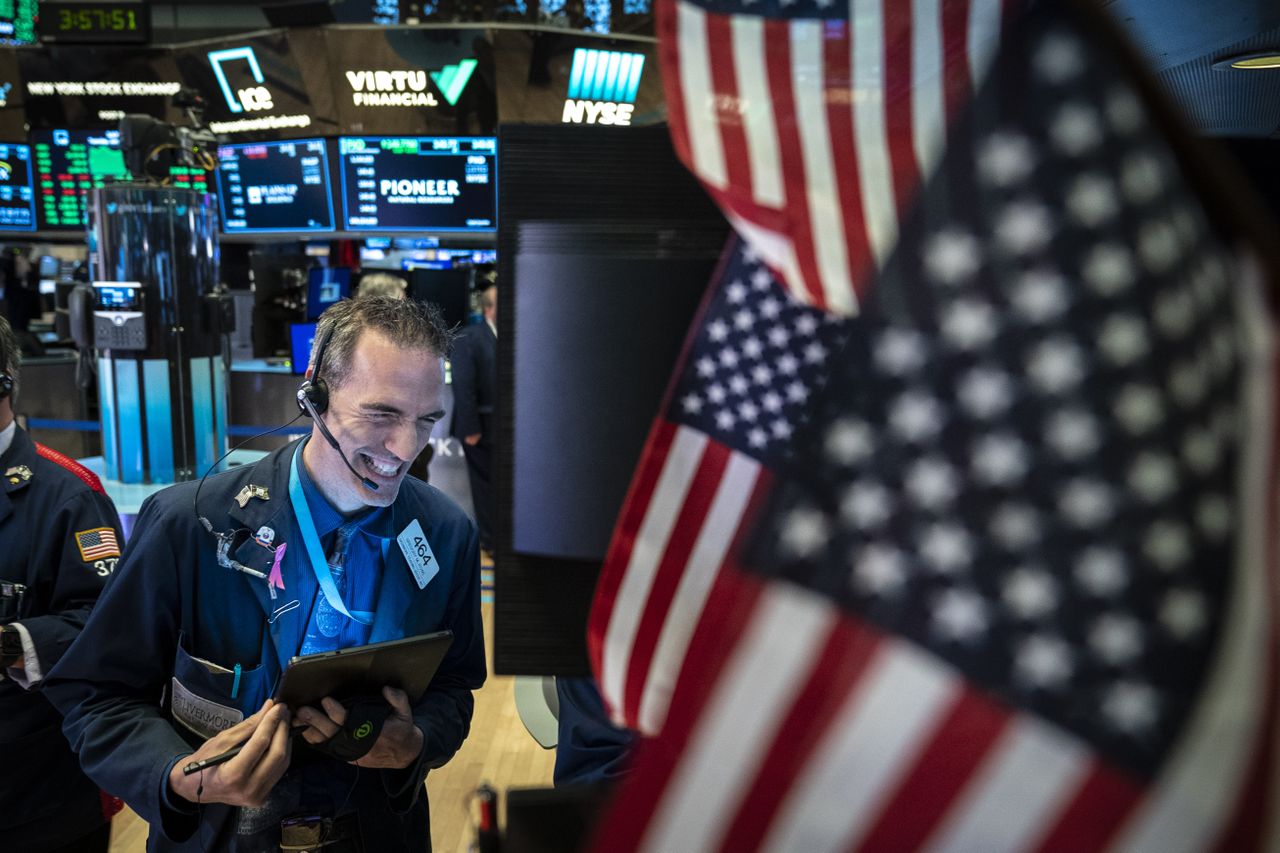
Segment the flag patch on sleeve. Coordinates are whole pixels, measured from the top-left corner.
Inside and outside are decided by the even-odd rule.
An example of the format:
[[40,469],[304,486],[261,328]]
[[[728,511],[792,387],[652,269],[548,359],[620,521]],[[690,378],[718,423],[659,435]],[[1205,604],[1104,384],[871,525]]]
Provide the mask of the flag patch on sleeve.
[[83,561],[89,562],[109,557],[117,557],[121,554],[115,532],[111,527],[103,527],[75,533],[75,540]]

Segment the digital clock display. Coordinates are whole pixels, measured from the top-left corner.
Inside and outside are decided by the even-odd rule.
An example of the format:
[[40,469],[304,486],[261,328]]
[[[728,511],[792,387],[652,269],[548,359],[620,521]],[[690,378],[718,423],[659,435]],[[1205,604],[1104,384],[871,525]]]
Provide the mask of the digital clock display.
[[116,42],[145,43],[150,41],[150,6],[140,2],[107,2],[47,0],[40,4],[37,29],[42,41],[56,43]]

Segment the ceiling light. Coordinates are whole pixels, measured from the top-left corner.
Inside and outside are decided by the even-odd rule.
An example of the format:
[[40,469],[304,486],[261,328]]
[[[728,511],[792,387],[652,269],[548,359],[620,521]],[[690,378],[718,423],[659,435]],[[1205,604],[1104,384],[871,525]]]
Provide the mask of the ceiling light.
[[1257,52],[1228,57],[1214,62],[1212,67],[1216,70],[1239,69],[1247,70],[1262,69],[1280,69],[1280,52]]

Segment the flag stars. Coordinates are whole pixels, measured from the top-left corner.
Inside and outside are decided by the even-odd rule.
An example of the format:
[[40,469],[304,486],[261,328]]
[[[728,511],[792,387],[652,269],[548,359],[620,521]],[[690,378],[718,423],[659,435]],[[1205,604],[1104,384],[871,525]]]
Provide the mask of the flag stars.
[[1098,294],[1105,297],[1115,296],[1132,286],[1136,275],[1132,256],[1126,248],[1117,244],[1106,243],[1097,246],[1090,251],[1083,262],[1082,274],[1087,284]]
[[722,319],[717,318],[707,325],[707,332],[708,336],[712,342],[719,343],[723,342],[728,336],[730,332],[728,324],[724,323]]
[[940,457],[927,457],[914,463],[909,467],[905,480],[905,487],[911,498],[920,506],[926,509],[937,510],[951,503],[958,492],[957,478],[953,468]]
[[1133,435],[1138,436],[1148,433],[1160,424],[1164,416],[1163,396],[1149,385],[1129,384],[1122,389],[1116,399],[1114,407],[1115,416],[1123,427]]
[[1128,156],[1121,167],[1121,189],[1127,199],[1136,204],[1144,204],[1152,201],[1161,195],[1164,189],[1164,170],[1159,160],[1151,152],[1141,151]]
[[873,347],[873,358],[879,368],[894,376],[904,376],[919,370],[924,365],[927,355],[927,346],[922,335],[915,330],[903,328],[890,328],[879,335]]
[[1068,157],[1081,157],[1090,153],[1101,144],[1103,137],[1103,128],[1097,112],[1089,105],[1082,103],[1073,103],[1062,106],[1051,120],[1048,133],[1054,148]]
[[889,520],[889,516],[893,511],[893,499],[886,488],[873,480],[858,480],[845,489],[840,501],[840,517],[853,526],[864,531],[874,530]]
[[1114,501],[1111,491],[1106,484],[1094,479],[1081,477],[1071,480],[1059,491],[1058,508],[1061,515],[1072,525],[1082,528],[1097,528],[1111,517]]
[[1168,592],[1161,601],[1157,617],[1164,629],[1176,640],[1184,642],[1193,639],[1205,629],[1208,621],[1207,610],[1203,595],[1191,589],[1179,588]]
[[809,397],[809,391],[804,384],[798,381],[793,381],[787,385],[786,391],[787,401],[794,403],[802,403]]
[[1059,394],[1074,388],[1083,379],[1085,371],[1083,356],[1075,343],[1059,335],[1043,342],[1032,348],[1027,363],[1027,375],[1033,385],[1045,394]]
[[773,372],[766,366],[762,364],[756,366],[752,371],[752,381],[758,385],[764,386],[769,384],[772,380],[774,376]]
[[889,408],[889,425],[893,432],[902,440],[908,442],[919,442],[934,436],[941,428],[943,413],[942,407],[936,399],[922,392],[910,391],[899,396]]
[[782,374],[787,375],[793,375],[797,373],[800,366],[800,362],[796,357],[789,353],[785,353],[778,358],[775,364],[776,369]]
[[749,430],[747,436],[749,446],[758,449],[762,449],[768,445],[768,435],[766,431],[757,426]]
[[1184,407],[1189,408],[1201,403],[1209,389],[1209,377],[1205,368],[1193,361],[1186,361],[1175,365],[1169,379],[1169,386],[1171,394],[1178,403]]
[[1181,448],[1181,458],[1192,471],[1201,475],[1207,475],[1213,473],[1219,464],[1222,448],[1215,430],[1192,426],[1184,435]]
[[953,575],[966,569],[971,565],[973,546],[969,534],[962,528],[956,525],[944,523],[938,523],[930,526],[924,533],[920,541],[920,552],[922,557],[936,572],[946,575]]
[[1088,456],[1097,450],[1101,443],[1099,426],[1096,419],[1087,411],[1080,409],[1068,409],[1053,413],[1046,420],[1045,441],[1053,451],[1065,460],[1078,460]]
[[1041,537],[1041,523],[1036,512],[1031,506],[1021,503],[1006,503],[996,508],[989,520],[989,529],[993,538],[1007,549],[1014,551],[1024,550],[1035,544]]
[[1140,129],[1144,123],[1143,107],[1137,97],[1127,89],[1117,87],[1108,93],[1106,98],[1105,111],[1107,119],[1112,129],[1121,134],[1128,135]]
[[944,641],[964,643],[979,639],[988,629],[989,619],[985,602],[981,596],[969,590],[952,589],[945,591],[938,595],[934,603],[931,622],[934,633]]
[[813,557],[825,550],[830,533],[829,525],[824,515],[815,508],[804,506],[798,506],[790,511],[786,516],[780,536],[780,545],[784,556],[793,559],[805,559]]
[[995,236],[1000,245],[1008,252],[1015,255],[1026,255],[1039,251],[1045,247],[1052,235],[1052,221],[1047,209],[1038,203],[1026,201],[1010,203],[998,214],[994,228]]
[[1074,667],[1070,646],[1059,637],[1046,634],[1035,634],[1018,643],[1014,655],[1014,673],[1016,678],[1028,688],[1033,689],[1055,690],[1066,686],[1072,675]]
[[732,430],[736,423],[736,419],[732,413],[724,409],[720,409],[715,415],[715,422],[718,429],[725,432]]
[[1002,598],[1005,605],[1014,616],[1024,621],[1033,621],[1049,614],[1057,608],[1060,596],[1057,583],[1047,571],[1038,567],[1023,567],[1014,570],[1009,574],[1001,591]]
[[1007,486],[1017,482],[1025,475],[1028,467],[1028,455],[1024,444],[1012,434],[1000,433],[980,438],[975,442],[971,457],[971,465],[978,481],[988,485],[999,486]]
[[977,156],[977,167],[980,178],[996,187],[1007,188],[1020,184],[1029,177],[1035,166],[1035,156],[1033,147],[1026,137],[1012,132],[997,132],[989,136],[982,144]]
[[697,414],[701,412],[703,408],[703,402],[697,394],[693,393],[689,393],[682,398],[681,403],[683,410],[689,414]]
[[799,335],[805,337],[811,336],[815,334],[819,326],[819,321],[813,313],[803,313],[798,316],[794,325],[795,332]]
[[1021,276],[1012,293],[1011,300],[1014,312],[1026,322],[1035,324],[1048,322],[1057,318],[1066,310],[1068,303],[1067,291],[1061,275],[1055,271],[1039,269],[1029,271]]
[[1144,264],[1149,271],[1158,275],[1169,272],[1178,262],[1181,256],[1181,247],[1179,235],[1171,224],[1162,220],[1156,220],[1145,224],[1139,231],[1138,240],[1138,250]]
[[758,359],[764,354],[764,344],[758,337],[750,336],[743,341],[741,347],[743,356],[749,359]]
[[753,422],[757,420],[760,414],[758,406],[749,400],[745,400],[739,405],[737,410],[739,419],[746,422]]
[[765,320],[774,320],[780,315],[783,306],[780,300],[771,296],[762,300],[757,307],[757,310]]
[[941,324],[942,335],[955,347],[961,350],[974,350],[987,346],[994,338],[997,331],[997,321],[993,310],[989,304],[970,299],[958,299],[944,311]]
[[851,579],[851,583],[854,589],[864,594],[879,597],[886,597],[900,590],[905,583],[907,570],[903,556],[898,550],[884,544],[872,544],[861,548],[854,558]]
[[1087,639],[1090,648],[1099,659],[1112,666],[1122,666],[1135,660],[1143,649],[1143,633],[1138,621],[1132,617],[1115,613],[1108,613],[1099,617],[1090,628]]
[[1152,451],[1144,451],[1138,455],[1128,471],[1127,482],[1131,490],[1143,500],[1149,503],[1160,503],[1169,499],[1178,488],[1178,478],[1177,467],[1172,458],[1165,454]]
[[1101,713],[1114,729],[1134,737],[1144,737],[1158,721],[1158,698],[1154,690],[1150,685],[1136,681],[1126,680],[1118,682],[1106,690],[1101,703]]
[[817,341],[813,341],[806,346],[803,353],[804,362],[811,365],[820,365],[825,361],[828,355],[828,351],[822,344]]
[[739,359],[739,355],[731,348],[727,347],[719,352],[719,362],[724,368],[731,369],[737,366]]
[[773,283],[773,279],[767,270],[760,268],[752,272],[751,279],[752,287],[758,291],[763,291],[769,289]]
[[1116,596],[1129,582],[1129,569],[1123,553],[1116,549],[1102,546],[1092,546],[1085,549],[1076,561],[1074,568],[1074,576],[1077,583],[1090,594],[1101,597]]
[[981,265],[981,260],[978,243],[972,235],[956,229],[945,229],[931,236],[924,247],[923,262],[925,271],[930,278],[942,284],[953,285],[969,280],[977,272]]
[[1077,178],[1068,191],[1066,199],[1066,207],[1075,221],[1088,228],[1096,228],[1113,219],[1118,213],[1117,190],[1110,180],[1098,174],[1087,174]]
[[737,312],[733,315],[733,323],[736,329],[744,332],[750,330],[754,323],[754,318],[750,311],[744,309]]
[[745,395],[750,387],[750,382],[741,374],[735,374],[727,380],[730,391],[739,396]]
[[698,359],[695,365],[698,375],[705,379],[713,377],[717,369],[715,362],[712,358],[705,356]]
[[731,304],[741,304],[746,299],[748,292],[747,287],[740,281],[734,281],[727,286],[725,292],[727,301]]
[[770,425],[770,430],[775,439],[781,441],[785,441],[790,439],[794,431],[793,427],[786,419],[777,418],[772,421]]
[[1154,522],[1147,531],[1143,539],[1142,546],[1143,554],[1157,567],[1166,572],[1172,572],[1187,564],[1192,554],[1191,544],[1187,528],[1183,525],[1167,519]]
[[723,386],[718,383],[713,383],[706,388],[706,395],[709,401],[715,405],[720,405],[724,403],[727,398],[727,393]]
[[1001,415],[1011,404],[1013,396],[1012,383],[1008,375],[1001,371],[990,367],[978,367],[971,370],[960,379],[957,386],[957,399],[965,411],[974,418],[989,419]]
[[782,409],[784,404],[781,395],[771,389],[764,393],[761,398],[761,405],[763,409],[771,414],[778,414]]
[[1230,502],[1221,495],[1211,494],[1203,497],[1198,503],[1195,511],[1196,523],[1199,529],[1209,538],[1215,540],[1223,539],[1231,532],[1232,524],[1232,514]]
[[1114,365],[1120,367],[1129,367],[1147,354],[1151,348],[1147,327],[1142,321],[1130,315],[1113,315],[1104,321],[1099,332],[1098,345],[1103,356]]
[[837,419],[827,430],[824,439],[824,449],[829,459],[836,464],[847,466],[856,465],[869,457],[874,449],[874,442],[870,428],[863,421],[850,417]]
[[1168,290],[1160,294],[1155,303],[1153,314],[1155,326],[1165,336],[1174,340],[1183,339],[1191,330],[1195,321],[1195,305],[1189,294],[1181,290]]
[[1036,48],[1032,58],[1032,66],[1039,75],[1051,83],[1058,84],[1066,83],[1077,77],[1083,72],[1085,65],[1084,53],[1078,40],[1063,33],[1053,33],[1044,37]]

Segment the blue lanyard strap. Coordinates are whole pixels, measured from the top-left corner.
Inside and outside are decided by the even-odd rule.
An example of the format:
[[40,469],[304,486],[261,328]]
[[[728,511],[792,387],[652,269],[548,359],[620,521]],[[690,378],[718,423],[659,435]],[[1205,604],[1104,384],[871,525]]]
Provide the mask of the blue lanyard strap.
[[[372,625],[375,613],[368,611],[349,611],[342,600],[334,581],[317,532],[301,483],[298,468],[302,464],[301,453],[304,442],[299,444],[290,466],[289,489],[290,499],[307,554],[310,560],[320,588],[330,606],[348,618],[363,625]],[[383,553],[385,558],[387,550],[384,543]]]

